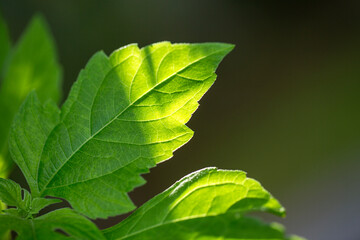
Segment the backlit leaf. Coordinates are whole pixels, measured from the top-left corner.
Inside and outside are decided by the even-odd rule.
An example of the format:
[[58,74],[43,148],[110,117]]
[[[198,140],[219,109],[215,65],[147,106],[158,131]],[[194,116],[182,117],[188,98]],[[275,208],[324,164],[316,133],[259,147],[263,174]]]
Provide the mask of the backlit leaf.
[[158,195],[142,206],[121,223],[104,231],[105,235],[109,239],[144,240],[171,239],[175,240],[224,239],[235,240],[262,239],[283,240],[287,239],[282,228],[278,225],[261,223],[260,221],[244,216],[247,212],[256,211],[265,211],[281,216],[285,214],[284,208],[256,181],[246,177],[245,173],[241,171],[219,170],[215,168],[206,168],[190,174],[177,182],[164,192]]
[[126,193],[145,182],[140,176],[156,164],[168,159],[172,156],[172,152],[183,145],[192,137],[193,133],[185,124],[198,106],[198,101],[214,82],[216,77],[215,70],[220,62],[232,49],[233,45],[218,43],[192,44],[171,44],[167,42],[162,42],[140,49],[134,44],[121,48],[108,57],[102,52],[95,54],[81,73],[62,109],[61,121],[51,133],[42,152],[38,177],[39,189],[42,196],[50,195],[67,199],[76,210],[92,218],[105,218],[134,210],[134,206]]

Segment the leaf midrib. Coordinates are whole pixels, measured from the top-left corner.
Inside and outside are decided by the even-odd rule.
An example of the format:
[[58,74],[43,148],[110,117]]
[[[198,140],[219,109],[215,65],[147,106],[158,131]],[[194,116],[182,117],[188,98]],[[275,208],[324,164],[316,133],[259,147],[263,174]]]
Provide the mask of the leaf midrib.
[[[156,84],[147,91],[136,100],[132,102],[124,109],[96,132],[75,150],[60,167],[56,170],[52,176],[46,183],[40,193],[42,196],[46,188],[48,185],[62,168],[68,161],[70,159],[86,144],[91,140],[98,134],[117,119],[120,116],[131,107],[160,85],[165,83],[166,82],[178,73],[186,69],[192,65],[208,57],[227,50],[229,48],[226,48],[219,50],[198,59],[192,62],[191,63],[175,72],[162,81]],[[113,70],[115,68],[113,67],[109,72]]]

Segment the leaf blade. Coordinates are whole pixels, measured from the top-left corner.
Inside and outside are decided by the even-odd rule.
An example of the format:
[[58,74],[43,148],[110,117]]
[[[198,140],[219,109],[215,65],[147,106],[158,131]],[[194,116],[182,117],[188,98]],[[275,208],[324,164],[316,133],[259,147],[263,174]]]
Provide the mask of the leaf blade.
[[283,229],[273,225],[268,225],[244,216],[248,211],[262,211],[274,213],[283,216],[285,211],[278,201],[271,196],[257,181],[247,178],[244,172],[240,171],[218,170],[214,168],[206,168],[190,174],[177,182],[172,186],[143,205],[121,223],[104,231],[105,236],[109,239],[125,239],[129,240],[144,239],[150,240],[155,239],[234,239],[286,239]]
[[[172,157],[172,152],[187,142],[194,134],[185,124],[198,106],[197,102],[213,83],[216,77],[215,69],[226,54],[232,50],[233,45],[216,43],[200,44],[171,44],[166,41],[140,49],[135,45],[129,45],[114,52],[109,58],[103,53],[96,54],[80,74],[78,80],[62,110],[62,121],[51,134],[44,148],[39,170],[39,184],[42,194],[65,198],[79,211],[93,218],[120,214],[132,210],[134,206],[126,193],[144,182],[139,175],[158,163]],[[95,205],[99,205],[99,211],[88,211],[85,206],[90,196],[80,186],[95,189]],[[79,198],[78,190],[87,197]],[[103,196],[109,196],[108,202]]]
[[58,199],[39,198],[34,198],[32,201],[31,205],[31,209],[30,214],[33,215],[38,214],[40,211],[41,210],[48,206],[52,205],[53,204],[62,202],[62,200]]
[[18,235],[20,239],[40,239],[38,240],[47,239],[69,239],[69,237],[55,230],[61,230],[73,238],[78,239],[91,239],[95,240],[97,239],[101,240],[105,239],[99,229],[90,221],[84,217],[76,213],[70,209],[65,208],[63,209],[57,210],[37,218],[33,219],[25,219],[10,215],[0,215],[0,234],[10,230],[15,231]]
[[57,199],[35,198],[33,199],[30,193],[25,189],[21,188],[19,184],[9,179],[4,179],[0,178],[0,200],[8,206],[12,206],[17,208],[6,209],[2,210],[4,213],[24,218],[28,218],[35,214],[38,214],[40,210],[52,204],[61,202],[61,200]]
[[23,173],[30,187],[33,196],[38,196],[37,174],[37,170],[39,163],[42,149],[48,136],[51,131],[59,121],[59,110],[55,104],[50,101],[42,105],[35,92],[33,90],[25,100],[15,118],[10,132],[9,143],[9,149],[12,157]]
[[117,239],[128,240],[149,240],[162,239],[185,240],[191,239],[192,240],[216,240],[220,239],[225,240],[240,240],[259,239],[263,240],[267,239],[276,240],[288,240],[284,232],[284,229],[277,224],[267,224],[253,218],[247,217],[241,217],[231,214],[227,214],[225,215],[205,217],[201,219],[190,219],[179,222],[175,224],[167,225],[162,225],[155,229],[150,229],[146,232],[141,233],[137,235],[132,235],[118,238],[105,234],[106,237],[111,240]]
[[0,200],[4,203],[9,206],[19,206],[21,205],[22,197],[21,191],[22,191],[21,187],[18,184],[11,180],[7,179],[0,178]]
[[0,178],[0,200],[6,205],[15,207],[17,208],[5,209],[2,211],[8,214],[26,218],[30,216],[31,205],[32,203],[32,198],[30,194],[27,190],[20,187],[20,185],[13,181],[8,179],[4,179]]

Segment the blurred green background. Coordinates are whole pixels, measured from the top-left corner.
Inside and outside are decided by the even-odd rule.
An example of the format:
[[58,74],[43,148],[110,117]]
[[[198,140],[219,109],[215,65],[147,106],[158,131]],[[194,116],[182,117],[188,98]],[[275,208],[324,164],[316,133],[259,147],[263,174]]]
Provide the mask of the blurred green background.
[[[258,180],[284,204],[288,211],[288,217],[282,221],[290,233],[295,233],[314,240],[356,240],[360,239],[360,63],[360,1],[319,2],[303,1],[287,1],[191,0],[175,1],[155,0],[151,1],[91,0],[64,0],[60,1],[42,0],[0,0],[0,9],[7,23],[13,40],[17,40],[34,13],[41,12],[48,21],[58,47],[59,59],[64,71],[64,92],[66,96],[78,73],[93,53],[102,49],[108,54],[121,46],[135,42],[142,46],[158,41],[167,40],[174,42],[196,42],[217,41],[237,44],[236,48],[221,64],[218,70],[218,80],[201,102],[189,125],[195,132],[194,138],[176,153],[172,159],[151,170],[145,177],[149,183],[130,194],[138,206],[165,189],[178,179],[192,171],[208,166],[247,171],[249,176]],[[110,226],[122,217],[97,222],[101,227]],[[10,177],[21,180],[21,173],[17,169]]]

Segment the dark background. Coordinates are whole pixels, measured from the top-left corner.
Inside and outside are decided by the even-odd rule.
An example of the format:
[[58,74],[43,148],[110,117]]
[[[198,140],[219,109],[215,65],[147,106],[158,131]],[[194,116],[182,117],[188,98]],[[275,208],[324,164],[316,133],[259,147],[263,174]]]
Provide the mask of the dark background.
[[[126,44],[136,42],[141,46],[164,40],[175,42],[195,42],[218,41],[236,44],[236,49],[219,65],[217,82],[201,101],[201,105],[188,125],[196,132],[194,138],[176,153],[172,159],[151,170],[145,177],[149,183],[130,194],[138,206],[166,188],[183,176],[195,170],[208,166],[247,171],[249,176],[258,180],[284,204],[288,211],[288,217],[283,220],[269,218],[284,223],[290,233],[295,233],[314,240],[360,240],[360,70],[360,1],[315,2],[301,1],[246,1],[226,0],[146,1],[64,0],[60,1],[0,0],[0,8],[8,24],[13,41],[18,39],[32,15],[37,12],[42,13],[48,21],[58,47],[59,58],[64,70],[64,96],[66,96],[78,73],[93,53],[103,49],[107,54]],[[97,222],[102,227],[112,225],[118,218]],[[11,177],[17,178],[20,173],[16,170]]]

